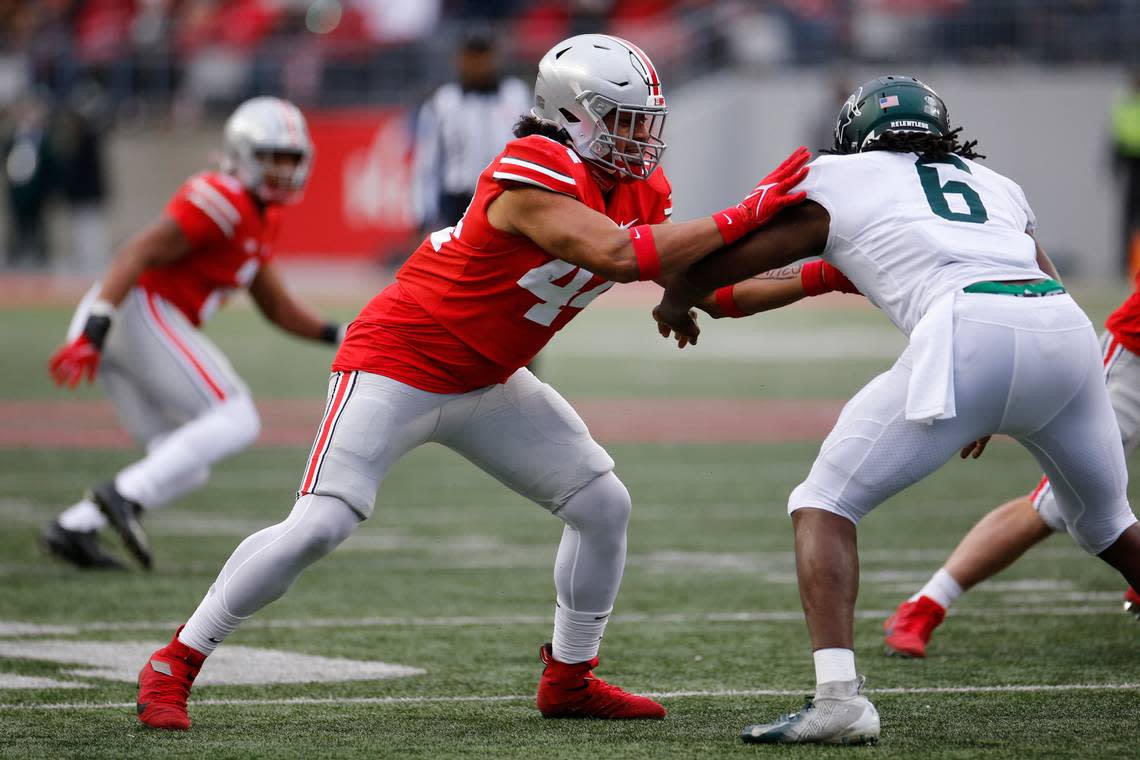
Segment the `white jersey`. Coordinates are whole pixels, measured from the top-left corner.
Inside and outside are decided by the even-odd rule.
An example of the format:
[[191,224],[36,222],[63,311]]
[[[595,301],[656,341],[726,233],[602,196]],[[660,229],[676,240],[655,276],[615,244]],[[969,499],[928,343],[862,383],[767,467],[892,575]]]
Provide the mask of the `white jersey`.
[[980,281],[1034,279],[1048,276],[1037,266],[1035,243],[1030,235],[1036,220],[1019,185],[978,163],[954,156],[935,162],[920,162],[915,154],[874,151],[850,155],[824,155],[812,162],[809,175],[799,187],[830,213],[829,235],[823,258],[838,268],[908,336],[938,296]]

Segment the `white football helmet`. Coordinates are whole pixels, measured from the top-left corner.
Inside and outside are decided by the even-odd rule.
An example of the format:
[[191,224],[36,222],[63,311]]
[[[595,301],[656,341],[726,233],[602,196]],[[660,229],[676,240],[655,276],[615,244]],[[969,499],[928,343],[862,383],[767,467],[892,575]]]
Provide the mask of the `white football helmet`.
[[[224,154],[221,169],[233,175],[250,191],[266,203],[294,203],[301,198],[311,168],[313,149],[305,120],[299,109],[290,102],[274,97],[256,97],[242,103],[227,120],[224,129]],[[297,154],[299,160],[294,169],[283,173],[274,167],[268,159],[271,153]]]
[[660,80],[650,59],[640,48],[625,40],[610,35],[586,34],[572,37],[557,44],[540,60],[532,112],[535,117],[563,128],[570,136],[574,150],[585,159],[636,179],[647,179],[660,163],[667,144],[661,139],[667,110]]

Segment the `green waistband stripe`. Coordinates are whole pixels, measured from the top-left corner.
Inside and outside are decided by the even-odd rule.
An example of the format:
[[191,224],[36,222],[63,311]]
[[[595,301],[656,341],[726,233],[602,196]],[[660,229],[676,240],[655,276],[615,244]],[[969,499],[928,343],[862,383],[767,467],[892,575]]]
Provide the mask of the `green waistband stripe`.
[[1035,283],[1021,284],[985,281],[972,284],[963,288],[964,292],[973,293],[1008,295],[1024,297],[1033,297],[1060,294],[1066,292],[1065,288],[1059,283],[1051,279]]

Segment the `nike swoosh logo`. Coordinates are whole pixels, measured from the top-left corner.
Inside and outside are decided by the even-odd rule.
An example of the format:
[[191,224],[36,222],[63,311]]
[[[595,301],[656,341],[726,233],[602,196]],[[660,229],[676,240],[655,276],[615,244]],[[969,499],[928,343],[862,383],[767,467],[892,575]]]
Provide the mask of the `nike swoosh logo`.
[[759,209],[769,189],[773,187],[775,183],[770,183],[756,188],[754,192],[759,191],[759,195],[756,201],[756,208]]
[[213,643],[219,644],[222,643],[222,640],[211,637],[208,637],[209,641]]
[[634,231],[633,229],[632,237],[635,239],[640,239],[641,235],[640,236],[640,231],[635,229]]
[[634,218],[633,220],[619,224],[620,229],[629,229],[633,225],[638,222],[638,218]]
[[732,217],[727,214],[721,214],[724,219],[727,225],[732,225],[733,221]]

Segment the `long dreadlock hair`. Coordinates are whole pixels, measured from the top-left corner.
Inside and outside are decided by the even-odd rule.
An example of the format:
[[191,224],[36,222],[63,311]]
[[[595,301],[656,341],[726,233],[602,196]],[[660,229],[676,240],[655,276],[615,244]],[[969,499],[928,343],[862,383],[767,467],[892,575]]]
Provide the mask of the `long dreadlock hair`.
[[[907,153],[915,153],[923,160],[935,161],[952,154],[968,159],[983,159],[987,157],[975,151],[978,141],[970,140],[963,143],[959,143],[959,134],[963,128],[957,127],[942,136],[929,133],[913,132],[900,132],[886,131],[868,145],[863,152],[880,151]],[[841,152],[824,148],[818,152],[825,154],[836,154]]]

